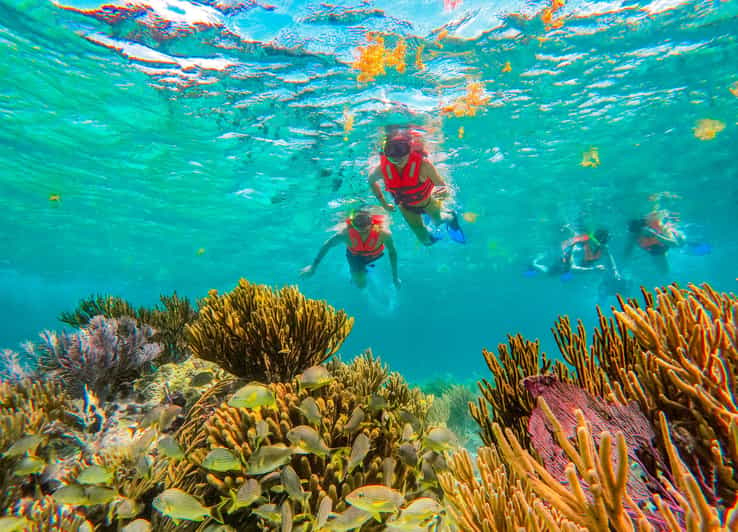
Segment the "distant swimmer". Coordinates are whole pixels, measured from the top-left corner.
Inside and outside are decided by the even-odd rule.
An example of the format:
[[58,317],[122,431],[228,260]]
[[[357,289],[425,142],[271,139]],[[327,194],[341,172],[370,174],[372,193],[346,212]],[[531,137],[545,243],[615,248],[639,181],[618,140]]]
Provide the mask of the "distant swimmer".
[[324,243],[312,263],[302,269],[300,273],[300,277],[309,277],[313,275],[319,264],[330,248],[342,244],[346,244],[346,256],[350,269],[352,280],[359,288],[366,288],[368,267],[373,267],[375,261],[382,257],[386,248],[389,257],[394,285],[399,288],[401,284],[398,274],[396,249],[385,215],[372,215],[368,210],[360,210],[351,216],[338,228],[337,232]]
[[535,270],[553,275],[587,271],[609,271],[613,277],[620,277],[615,261],[607,245],[609,238],[609,230],[600,227],[593,233],[576,233],[561,243],[557,259],[552,264],[542,264],[544,255],[537,256],[532,262],[532,266]]
[[450,189],[431,162],[427,158],[420,139],[408,129],[389,128],[386,133],[380,157],[380,164],[369,174],[369,183],[373,192],[383,207],[388,211],[395,211],[395,205],[388,202],[381,189],[379,182],[383,180],[385,188],[392,196],[402,215],[421,243],[428,246],[433,244],[441,238],[435,236],[424,223],[422,215],[427,214],[436,225],[446,224],[449,235],[456,242],[465,243],[465,236],[459,224],[459,216],[446,206],[450,196]]
[[636,245],[651,255],[660,272],[667,273],[669,269],[666,256],[669,249],[682,246],[685,242],[685,235],[675,224],[669,211],[665,209],[655,209],[643,217],[630,220],[628,224],[628,238],[625,249],[625,256],[629,257]]

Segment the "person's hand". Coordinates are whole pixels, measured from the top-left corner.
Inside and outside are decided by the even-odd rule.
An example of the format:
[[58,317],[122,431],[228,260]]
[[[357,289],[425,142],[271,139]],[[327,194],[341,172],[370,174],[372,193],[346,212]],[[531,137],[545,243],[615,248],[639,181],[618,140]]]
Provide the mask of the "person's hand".
[[393,280],[394,286],[398,289],[400,288],[402,284],[401,280],[397,277],[396,276]]
[[306,278],[311,277],[314,273],[314,268],[312,264],[301,269],[299,276],[302,277]]

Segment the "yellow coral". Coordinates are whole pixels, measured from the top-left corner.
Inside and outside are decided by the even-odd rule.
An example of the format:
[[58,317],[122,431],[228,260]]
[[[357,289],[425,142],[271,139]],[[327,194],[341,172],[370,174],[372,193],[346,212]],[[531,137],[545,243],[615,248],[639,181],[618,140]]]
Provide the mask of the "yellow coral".
[[[406,395],[407,389],[398,382],[388,385],[395,390],[389,392],[384,407],[376,409],[371,406],[372,397],[358,394],[349,379],[339,378],[335,373],[329,385],[312,391],[299,387],[296,382],[268,384],[276,399],[276,405],[253,410],[233,407],[222,401],[239,383],[219,383],[206,393],[191,410],[176,438],[186,453],[185,458],[169,465],[167,473],[162,479],[166,487],[177,487],[206,501],[228,500],[249,478],[256,478],[262,485],[263,495],[269,502],[278,506],[290,497],[283,487],[268,489],[281,483],[280,474],[251,475],[247,466],[252,454],[267,446],[290,445],[289,432],[299,427],[303,433],[313,431],[330,451],[326,454],[292,454],[289,464],[301,481],[306,496],[292,502],[301,514],[316,514],[322,498],[329,496],[334,513],[348,508],[344,498],[352,489],[369,484],[384,484],[410,494],[419,488],[415,464],[410,465],[400,458],[400,445],[413,445],[402,439],[406,426],[404,407],[410,399],[422,403],[422,398]],[[224,472],[209,471],[201,464],[213,448],[227,448],[242,464],[241,469]],[[254,512],[230,512],[229,507],[221,504],[227,523],[242,529],[264,525]],[[359,434],[363,434],[370,444],[366,454],[351,465],[351,450]],[[367,368],[365,359],[356,364],[342,366],[343,376]],[[430,453],[425,470],[440,468],[443,459]],[[306,413],[304,405],[309,398],[321,416],[318,420]],[[160,530],[174,530],[174,524],[156,519],[155,526]],[[354,418],[357,411],[363,412],[360,418]],[[386,388],[384,384],[371,395]]]
[[342,311],[337,311],[325,302],[305,298],[296,287],[286,287],[276,290],[241,279],[238,285],[232,292],[220,295],[214,290],[202,301],[197,320],[187,326],[190,348],[196,356],[216,363],[226,370],[239,377],[269,382],[287,381],[308,367],[322,363],[337,351],[352,328],[353,320]]

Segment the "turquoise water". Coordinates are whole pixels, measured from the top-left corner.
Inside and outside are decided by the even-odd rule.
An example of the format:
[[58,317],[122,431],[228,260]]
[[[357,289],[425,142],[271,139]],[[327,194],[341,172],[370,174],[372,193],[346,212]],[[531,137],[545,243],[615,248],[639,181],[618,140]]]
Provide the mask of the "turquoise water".
[[[14,348],[44,329],[61,329],[56,317],[93,292],[119,295],[137,304],[152,304],[172,290],[196,300],[212,288],[230,290],[240,277],[271,285],[298,284],[304,293],[345,309],[357,322],[342,351],[346,359],[368,348],[413,381],[448,373],[463,380],[486,376],[481,347],[494,348],[509,333],[521,332],[554,350],[549,330],[558,314],[568,314],[592,324],[597,302],[609,307],[615,299],[599,300],[596,274],[563,280],[523,275],[532,256],[559,244],[564,223],[609,226],[614,256],[620,263],[629,219],[649,211],[653,195],[666,192],[677,197],[661,202],[678,215],[691,243],[709,243],[710,253],[694,254],[689,246],[669,253],[670,274],[659,274],[647,255],[637,252],[623,271],[639,285],[710,282],[719,291],[734,291],[737,283],[738,99],[729,89],[738,81],[738,2],[567,2],[560,29],[544,28],[541,2],[393,2],[322,3],[155,0],[109,3],[103,12],[95,1],[65,0],[61,3],[0,0],[0,348]],[[379,262],[364,293],[351,285],[342,249],[333,249],[310,280],[297,278],[335,225],[357,202],[373,200],[365,181],[387,124],[412,124],[424,128],[432,160],[456,188],[460,212],[477,214],[475,223],[465,223],[466,246],[445,240],[429,249],[419,246],[397,212],[392,217],[403,288],[393,291],[386,258]],[[389,49],[402,37],[407,45],[405,73],[390,68],[371,82],[359,83],[352,64],[369,31],[384,33]],[[457,117],[441,111],[465,93],[469,81],[481,81],[490,100],[472,116]],[[719,120],[725,128],[708,141],[696,138],[693,130],[700,119]],[[581,166],[582,154],[597,146],[601,163],[597,168]],[[415,66],[416,50],[422,45],[423,70]],[[345,113],[354,116],[353,128],[345,132]]]

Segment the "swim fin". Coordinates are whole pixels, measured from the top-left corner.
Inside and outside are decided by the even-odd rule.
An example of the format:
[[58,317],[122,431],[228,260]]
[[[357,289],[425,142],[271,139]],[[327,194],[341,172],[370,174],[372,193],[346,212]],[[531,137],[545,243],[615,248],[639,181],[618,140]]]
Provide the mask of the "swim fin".
[[710,243],[699,241],[692,241],[687,243],[687,254],[694,256],[702,256],[710,254],[712,250]]
[[447,231],[451,239],[458,243],[464,244],[466,241],[464,233],[459,224],[458,216],[456,212],[452,212],[452,218],[446,223]]

